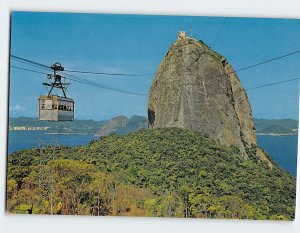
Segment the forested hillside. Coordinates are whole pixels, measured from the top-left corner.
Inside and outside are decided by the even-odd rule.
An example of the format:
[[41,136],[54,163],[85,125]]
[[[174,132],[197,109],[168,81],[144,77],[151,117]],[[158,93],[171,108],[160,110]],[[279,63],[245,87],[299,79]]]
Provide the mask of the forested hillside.
[[88,146],[72,147],[49,147],[41,149],[30,149],[14,153],[8,158],[8,172],[7,209],[9,213],[60,214],[95,215],[115,215],[169,217],[227,218],[272,219],[293,220],[295,208],[295,178],[275,165],[272,169],[254,156],[247,160],[243,159],[236,148],[223,146],[199,133],[183,129],[173,128],[165,129],[143,130],[123,136],[113,135],[103,137],[98,141],[91,142]]

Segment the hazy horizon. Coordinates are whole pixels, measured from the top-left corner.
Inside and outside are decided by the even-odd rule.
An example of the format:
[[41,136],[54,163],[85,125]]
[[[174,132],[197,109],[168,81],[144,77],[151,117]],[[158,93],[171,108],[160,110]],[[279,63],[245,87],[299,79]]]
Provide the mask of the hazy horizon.
[[[145,115],[136,115],[138,114],[130,115],[131,116],[126,115],[122,114],[124,115],[117,115],[110,118],[104,119],[95,119],[89,118],[91,119],[87,118],[79,118],[75,119],[75,121],[78,120],[85,120],[102,121],[107,121],[112,119],[113,118],[121,116],[126,116],[124,117],[130,118],[134,116],[144,117],[147,118],[147,116]],[[253,119],[260,120],[292,120],[299,121],[299,119],[287,118],[257,118],[253,117]],[[37,117],[23,116],[19,116],[15,117],[13,116],[9,116],[9,118],[25,118],[38,119]]]

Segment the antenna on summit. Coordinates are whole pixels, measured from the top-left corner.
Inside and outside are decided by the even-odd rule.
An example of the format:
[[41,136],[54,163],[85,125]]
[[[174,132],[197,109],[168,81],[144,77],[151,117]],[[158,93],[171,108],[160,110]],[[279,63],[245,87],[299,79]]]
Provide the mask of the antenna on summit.
[[186,37],[186,35],[185,31],[179,31],[178,34],[178,41],[184,40]]
[[189,37],[193,37],[192,31],[192,27],[190,25],[189,30]]

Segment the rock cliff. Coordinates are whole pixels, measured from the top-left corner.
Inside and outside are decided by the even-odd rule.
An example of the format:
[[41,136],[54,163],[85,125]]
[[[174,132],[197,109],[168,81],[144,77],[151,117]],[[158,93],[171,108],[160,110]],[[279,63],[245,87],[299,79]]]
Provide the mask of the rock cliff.
[[255,154],[262,159],[266,159],[263,152],[256,149],[256,142],[255,129],[252,117],[251,107],[246,93],[233,69],[226,59],[219,54],[208,47],[201,41],[187,37],[174,43],[169,50],[158,68],[150,90],[148,104],[148,128],[154,128],[175,127],[184,128],[204,133],[226,145],[234,145],[238,147],[245,158],[249,157],[251,151],[255,150]]

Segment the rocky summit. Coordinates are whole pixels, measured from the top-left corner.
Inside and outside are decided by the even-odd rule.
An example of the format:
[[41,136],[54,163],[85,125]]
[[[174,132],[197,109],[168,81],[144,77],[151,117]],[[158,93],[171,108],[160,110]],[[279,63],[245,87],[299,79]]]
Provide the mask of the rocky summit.
[[148,128],[156,128],[175,127],[184,128],[203,133],[225,145],[234,145],[239,148],[242,154],[245,158],[249,157],[249,153],[255,151],[255,155],[262,160],[268,160],[262,150],[257,148],[255,130],[253,121],[251,107],[247,95],[236,74],[231,66],[225,58],[210,48],[201,41],[184,36],[179,38],[171,47],[167,53],[158,68],[150,90],[148,104]]

